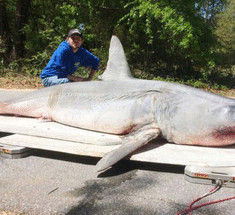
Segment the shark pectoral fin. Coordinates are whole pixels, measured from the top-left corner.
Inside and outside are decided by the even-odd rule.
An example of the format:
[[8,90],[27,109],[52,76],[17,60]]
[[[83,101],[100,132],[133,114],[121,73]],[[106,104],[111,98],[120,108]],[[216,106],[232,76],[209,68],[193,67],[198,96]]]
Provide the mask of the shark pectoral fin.
[[110,167],[117,162],[128,155],[149,142],[153,139],[154,139],[159,135],[160,131],[159,129],[155,127],[149,128],[149,126],[144,126],[143,128],[133,134],[128,135],[128,137],[124,138],[124,141],[122,145],[118,148],[104,155],[104,157],[97,163],[96,168],[97,172],[103,171]]

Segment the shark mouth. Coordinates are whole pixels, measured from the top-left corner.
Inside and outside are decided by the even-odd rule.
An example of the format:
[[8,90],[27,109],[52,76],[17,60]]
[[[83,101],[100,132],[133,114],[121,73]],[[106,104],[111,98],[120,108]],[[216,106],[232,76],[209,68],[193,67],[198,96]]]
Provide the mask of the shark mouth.
[[235,143],[235,126],[225,126],[227,127],[220,128],[213,132],[213,134],[212,134],[215,139],[222,141],[227,141],[225,142],[229,141],[232,145],[232,143]]

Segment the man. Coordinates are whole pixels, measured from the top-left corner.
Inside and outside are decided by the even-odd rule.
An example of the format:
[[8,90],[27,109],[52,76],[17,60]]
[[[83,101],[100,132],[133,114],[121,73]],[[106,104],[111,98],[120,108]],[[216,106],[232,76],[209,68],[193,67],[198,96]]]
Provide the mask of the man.
[[[98,58],[84,48],[82,47],[83,39],[81,31],[77,29],[73,29],[69,31],[67,39],[61,43],[57,49],[52,56],[52,57],[47,65],[43,70],[40,76],[42,80],[43,85],[46,87],[59,84],[67,83],[69,82],[88,81],[92,80],[93,77],[98,68],[99,64],[99,58]],[[79,66],[92,67],[88,78],[77,77],[73,75]]]

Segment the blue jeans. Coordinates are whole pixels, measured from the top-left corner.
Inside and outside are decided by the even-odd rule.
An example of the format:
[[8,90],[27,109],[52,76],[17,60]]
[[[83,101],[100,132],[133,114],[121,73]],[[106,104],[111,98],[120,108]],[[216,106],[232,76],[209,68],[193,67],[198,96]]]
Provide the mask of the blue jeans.
[[70,82],[68,78],[58,78],[58,76],[54,76],[50,77],[47,77],[43,79],[42,80],[42,84],[45,86],[43,87],[47,87],[60,84],[68,83]]

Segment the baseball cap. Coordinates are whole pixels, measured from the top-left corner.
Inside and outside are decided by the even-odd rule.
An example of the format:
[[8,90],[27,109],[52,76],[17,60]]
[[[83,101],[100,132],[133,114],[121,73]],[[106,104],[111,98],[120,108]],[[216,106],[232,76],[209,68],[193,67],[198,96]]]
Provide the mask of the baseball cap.
[[68,34],[69,37],[75,34],[76,34],[82,38],[82,32],[78,29],[71,29]]

